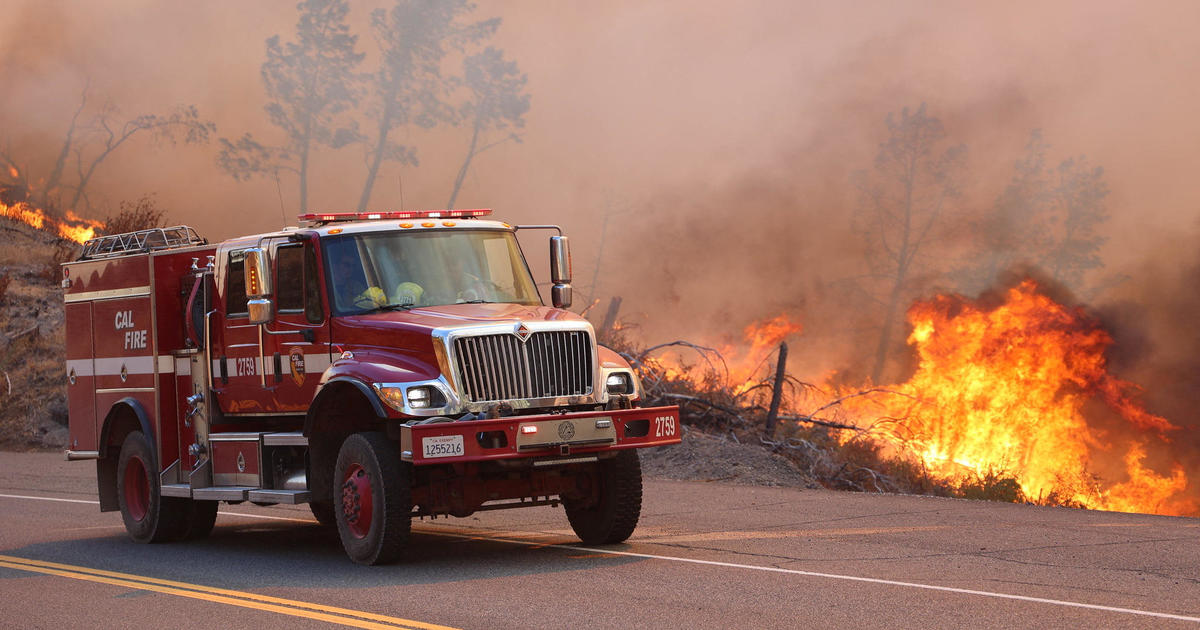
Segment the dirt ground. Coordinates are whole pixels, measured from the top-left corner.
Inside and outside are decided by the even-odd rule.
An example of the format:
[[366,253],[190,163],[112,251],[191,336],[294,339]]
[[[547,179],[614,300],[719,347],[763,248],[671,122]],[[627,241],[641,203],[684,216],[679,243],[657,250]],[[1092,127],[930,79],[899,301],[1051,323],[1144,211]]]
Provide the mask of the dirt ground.
[[710,435],[684,426],[683,442],[678,445],[640,450],[643,473],[647,476],[662,479],[720,482],[750,485],[818,488],[819,484],[796,468],[789,460],[757,444],[739,443],[730,435]]

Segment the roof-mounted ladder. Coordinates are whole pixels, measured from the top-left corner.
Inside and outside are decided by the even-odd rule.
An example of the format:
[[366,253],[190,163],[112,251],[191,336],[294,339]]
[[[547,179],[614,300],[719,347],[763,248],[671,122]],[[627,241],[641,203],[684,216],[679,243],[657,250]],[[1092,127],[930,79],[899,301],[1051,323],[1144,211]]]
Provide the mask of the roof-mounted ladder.
[[155,228],[119,234],[100,236],[84,242],[83,251],[78,260],[98,259],[123,256],[159,250],[173,249],[207,244],[207,240],[200,237],[190,226],[181,226]]

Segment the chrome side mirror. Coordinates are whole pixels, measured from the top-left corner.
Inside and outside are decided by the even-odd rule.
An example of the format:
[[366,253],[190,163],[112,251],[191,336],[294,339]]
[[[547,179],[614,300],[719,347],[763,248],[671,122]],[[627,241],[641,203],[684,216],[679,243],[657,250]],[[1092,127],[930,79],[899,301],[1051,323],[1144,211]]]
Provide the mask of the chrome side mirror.
[[247,305],[250,323],[255,325],[269,323],[273,318],[273,304],[271,298],[270,275],[265,251],[260,248],[251,248],[244,251],[245,288],[248,299]]
[[568,238],[564,236],[552,236],[550,240],[550,252],[551,278],[553,285],[551,291],[552,303],[557,308],[569,308],[572,302],[571,272],[571,261]]

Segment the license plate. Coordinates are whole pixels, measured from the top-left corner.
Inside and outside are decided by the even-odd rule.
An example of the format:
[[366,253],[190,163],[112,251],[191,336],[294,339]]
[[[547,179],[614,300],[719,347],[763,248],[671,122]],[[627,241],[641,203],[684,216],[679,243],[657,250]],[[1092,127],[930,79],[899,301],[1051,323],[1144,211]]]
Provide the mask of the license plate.
[[422,438],[422,449],[424,458],[437,458],[462,456],[464,453],[464,440],[462,435],[452,435],[450,436],[440,436],[426,437]]

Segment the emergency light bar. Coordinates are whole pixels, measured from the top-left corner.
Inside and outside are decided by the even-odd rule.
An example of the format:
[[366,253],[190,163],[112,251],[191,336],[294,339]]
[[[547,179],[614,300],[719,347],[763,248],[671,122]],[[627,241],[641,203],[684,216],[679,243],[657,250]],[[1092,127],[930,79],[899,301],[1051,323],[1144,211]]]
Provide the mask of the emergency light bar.
[[397,220],[431,218],[469,218],[487,216],[492,213],[492,209],[466,209],[462,210],[408,211],[353,212],[311,213],[299,215],[299,220],[320,223],[369,220]]

